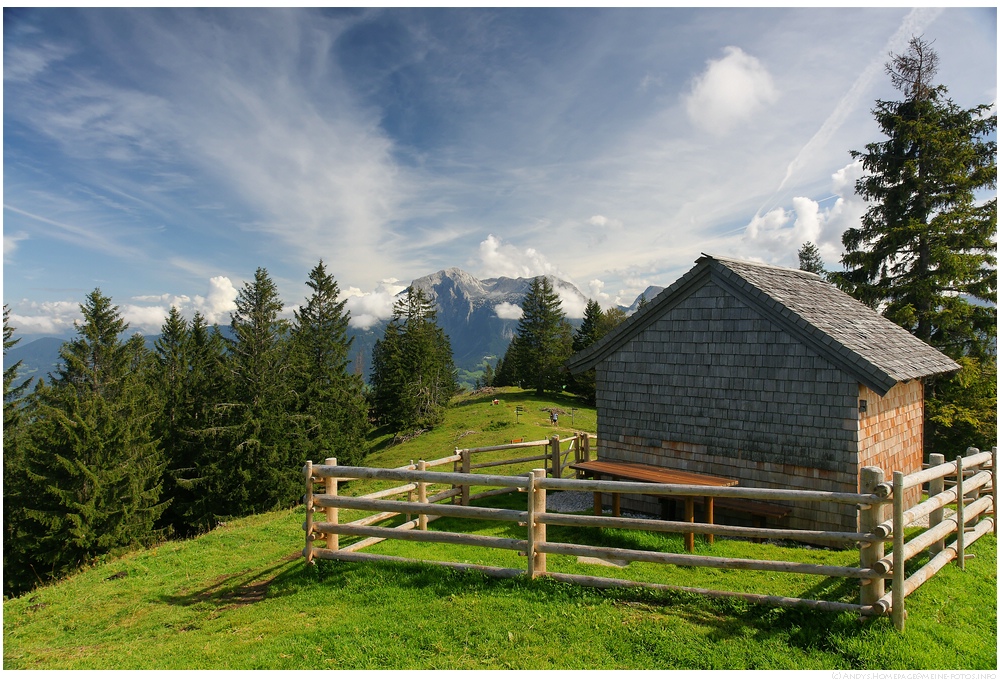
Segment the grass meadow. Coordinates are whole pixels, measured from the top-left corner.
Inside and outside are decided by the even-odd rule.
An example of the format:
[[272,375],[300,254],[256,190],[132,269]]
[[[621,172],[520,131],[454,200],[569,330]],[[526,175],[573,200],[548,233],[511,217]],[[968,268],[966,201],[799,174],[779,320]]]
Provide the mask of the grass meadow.
[[[995,535],[977,542],[963,572],[952,563],[908,599],[906,632],[896,633],[887,617],[861,622],[856,616],[753,605],[737,599],[711,599],[680,592],[583,588],[546,579],[498,578],[426,565],[318,561],[311,567],[302,560],[304,509],[299,507],[233,521],[204,535],[106,559],[66,579],[4,603],[4,668],[133,670],[215,669],[288,670],[311,669],[573,670],[584,669],[665,670],[997,670],[997,584]],[[544,438],[554,432],[546,408],[562,409],[558,433],[596,429],[594,412],[567,397],[538,399],[529,393],[504,391],[497,406],[488,395],[458,399],[441,427],[394,446],[388,434],[374,434],[370,466],[390,466],[448,455],[456,448]],[[634,564],[624,567],[577,564],[574,558],[549,555],[549,569],[666,584],[849,601],[857,600],[857,581],[777,573]],[[698,554],[852,564],[858,552],[717,539],[713,546],[698,542]],[[381,554],[524,568],[526,559],[508,551],[388,540],[369,550]],[[680,535],[551,527],[549,539],[681,552]],[[511,524],[441,519],[432,528],[519,537],[525,532]],[[524,496],[508,495],[481,501],[482,505],[524,508]]]

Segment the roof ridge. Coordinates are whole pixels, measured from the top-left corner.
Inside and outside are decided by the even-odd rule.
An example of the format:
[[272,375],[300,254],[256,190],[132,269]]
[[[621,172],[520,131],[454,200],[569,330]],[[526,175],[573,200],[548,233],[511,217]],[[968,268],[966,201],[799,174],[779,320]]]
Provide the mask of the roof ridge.
[[795,274],[799,274],[810,279],[815,279],[825,282],[827,281],[818,274],[796,268],[771,264],[757,261],[725,256],[720,256],[702,252],[702,257],[724,263],[733,263],[765,269],[777,270]]

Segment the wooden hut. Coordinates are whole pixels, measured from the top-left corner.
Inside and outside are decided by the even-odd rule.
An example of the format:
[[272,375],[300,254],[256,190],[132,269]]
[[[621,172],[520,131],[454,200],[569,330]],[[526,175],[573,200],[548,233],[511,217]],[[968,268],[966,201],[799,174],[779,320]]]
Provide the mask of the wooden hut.
[[[603,339],[571,358],[568,365],[573,373],[596,369],[599,459],[657,465],[739,479],[741,486],[858,492],[861,467],[874,466],[911,473],[923,465],[924,378],[959,369],[957,363],[817,276],[803,271],[705,255],[693,268]],[[796,507],[775,525],[818,530],[856,530],[856,510],[826,504]],[[638,498],[622,504],[653,514],[658,509],[653,499]]]

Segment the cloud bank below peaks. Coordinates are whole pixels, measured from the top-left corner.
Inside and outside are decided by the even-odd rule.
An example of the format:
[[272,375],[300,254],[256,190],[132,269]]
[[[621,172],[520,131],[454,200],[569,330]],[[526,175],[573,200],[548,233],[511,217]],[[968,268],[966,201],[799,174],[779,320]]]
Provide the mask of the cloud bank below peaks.
[[404,291],[408,285],[402,284],[395,278],[381,280],[373,291],[366,292],[356,287],[351,287],[342,293],[342,300],[346,300],[346,307],[351,312],[350,326],[355,328],[368,329],[380,321],[391,318],[393,305],[399,294]]

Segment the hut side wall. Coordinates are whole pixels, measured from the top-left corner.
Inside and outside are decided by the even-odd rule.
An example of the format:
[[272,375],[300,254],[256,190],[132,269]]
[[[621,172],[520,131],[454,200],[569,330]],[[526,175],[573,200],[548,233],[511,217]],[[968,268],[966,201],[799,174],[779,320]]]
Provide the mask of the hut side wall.
[[[598,447],[602,459],[634,461],[737,478],[743,486],[789,487],[856,492],[858,465],[858,383],[728,292],[709,280],[597,366]],[[834,505],[797,509],[785,520],[790,527],[853,531],[857,522],[853,510]],[[656,513],[655,501],[641,499],[628,501],[635,510]]]
[[[859,385],[859,400],[866,400],[866,410],[859,413],[858,443],[859,473],[860,467],[875,466],[882,468],[888,478],[897,470],[909,474],[921,471],[923,459],[924,388],[921,381],[900,382],[882,397],[864,385]],[[919,487],[908,491],[907,504],[917,503],[920,494]],[[889,512],[887,507],[882,511]]]

